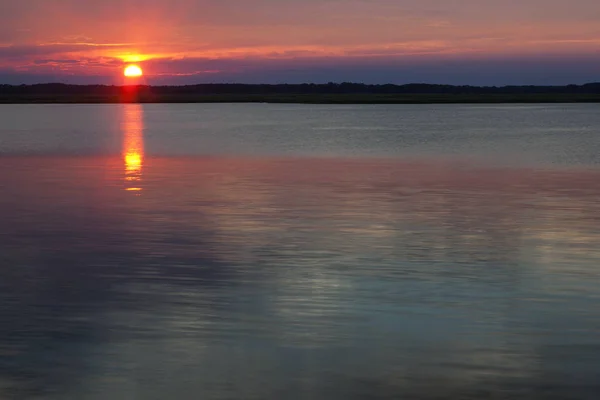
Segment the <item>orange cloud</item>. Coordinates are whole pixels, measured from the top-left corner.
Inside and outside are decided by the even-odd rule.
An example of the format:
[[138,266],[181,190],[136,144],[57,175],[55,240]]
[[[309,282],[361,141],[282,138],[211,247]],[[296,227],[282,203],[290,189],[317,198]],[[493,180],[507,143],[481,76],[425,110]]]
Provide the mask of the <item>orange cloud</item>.
[[[522,0],[517,3],[482,0],[461,0],[461,7],[456,7],[443,0],[380,0],[376,2],[360,0],[257,0],[242,2],[231,0],[105,0],[101,2],[84,2],[77,0],[29,0],[25,2],[3,2],[0,6],[0,68],[34,72],[51,69],[85,75],[104,74],[126,62],[151,62],[155,60],[183,61],[190,59],[240,60],[245,59],[279,60],[329,58],[342,62],[359,58],[376,60],[403,58],[408,62],[425,56],[473,58],[541,54],[584,55],[596,52],[600,43],[600,27],[593,16],[600,13],[600,2],[589,0],[573,0],[567,4],[561,0]],[[182,74],[190,71],[170,70],[155,62],[156,70],[147,72],[154,75]],[[198,71],[212,71],[212,68],[194,68]]]

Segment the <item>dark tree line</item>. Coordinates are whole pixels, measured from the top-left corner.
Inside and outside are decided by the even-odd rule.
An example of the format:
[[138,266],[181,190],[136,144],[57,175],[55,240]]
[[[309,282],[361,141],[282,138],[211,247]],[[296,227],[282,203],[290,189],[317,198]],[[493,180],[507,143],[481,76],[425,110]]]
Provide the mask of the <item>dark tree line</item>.
[[[325,94],[474,94],[600,94],[600,83],[592,83],[581,85],[553,86],[463,86],[428,84],[416,84],[396,85],[392,84],[374,85],[355,83],[328,83],[326,84],[203,84],[179,86],[140,86],[139,90],[150,91],[157,95],[270,95],[287,95],[304,94],[308,95]],[[111,96],[117,96],[122,92],[123,88],[119,86],[97,85],[74,85],[55,83],[47,84],[21,85],[0,85],[0,95],[8,96],[33,95]]]

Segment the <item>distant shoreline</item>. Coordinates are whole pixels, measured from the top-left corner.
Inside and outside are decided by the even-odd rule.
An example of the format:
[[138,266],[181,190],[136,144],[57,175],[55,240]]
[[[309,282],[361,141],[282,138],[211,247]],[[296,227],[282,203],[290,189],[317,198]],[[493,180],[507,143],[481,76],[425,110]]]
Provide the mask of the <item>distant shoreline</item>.
[[373,95],[341,95],[283,96],[259,95],[255,96],[231,95],[199,95],[197,96],[161,96],[149,99],[124,100],[119,98],[108,97],[64,96],[32,96],[0,97],[0,104],[126,104],[131,103],[150,104],[233,103],[261,103],[284,104],[496,104],[567,103],[600,103],[600,95],[449,95],[391,95],[387,96]]
[[28,85],[0,85],[0,104],[104,104],[127,103],[280,103],[303,104],[490,104],[513,103],[600,103],[600,82],[583,85],[553,86],[516,86],[494,87],[460,86],[420,84],[398,85],[370,85],[350,83],[331,84],[291,84],[269,85],[227,84],[206,84],[182,86],[115,86],[50,84]]

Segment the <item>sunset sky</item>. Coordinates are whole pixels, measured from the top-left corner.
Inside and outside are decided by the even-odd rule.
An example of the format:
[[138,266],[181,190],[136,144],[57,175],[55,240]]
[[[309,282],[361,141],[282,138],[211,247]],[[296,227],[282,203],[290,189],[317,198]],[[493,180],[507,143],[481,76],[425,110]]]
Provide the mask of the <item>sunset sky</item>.
[[25,83],[58,81],[72,83],[119,83],[126,62],[136,62],[143,67],[149,84],[168,84],[216,82],[281,83],[343,81],[374,83],[402,83],[419,82],[465,84],[560,84],[600,81],[600,0],[234,0],[0,0],[0,83]]

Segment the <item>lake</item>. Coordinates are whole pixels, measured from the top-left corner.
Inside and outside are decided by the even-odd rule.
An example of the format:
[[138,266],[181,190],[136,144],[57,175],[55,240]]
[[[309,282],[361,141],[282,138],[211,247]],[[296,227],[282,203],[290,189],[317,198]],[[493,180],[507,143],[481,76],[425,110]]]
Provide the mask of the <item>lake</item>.
[[195,104],[159,105],[0,105],[0,398],[5,399],[520,399],[599,399],[600,390],[600,113],[597,105],[344,105]]

